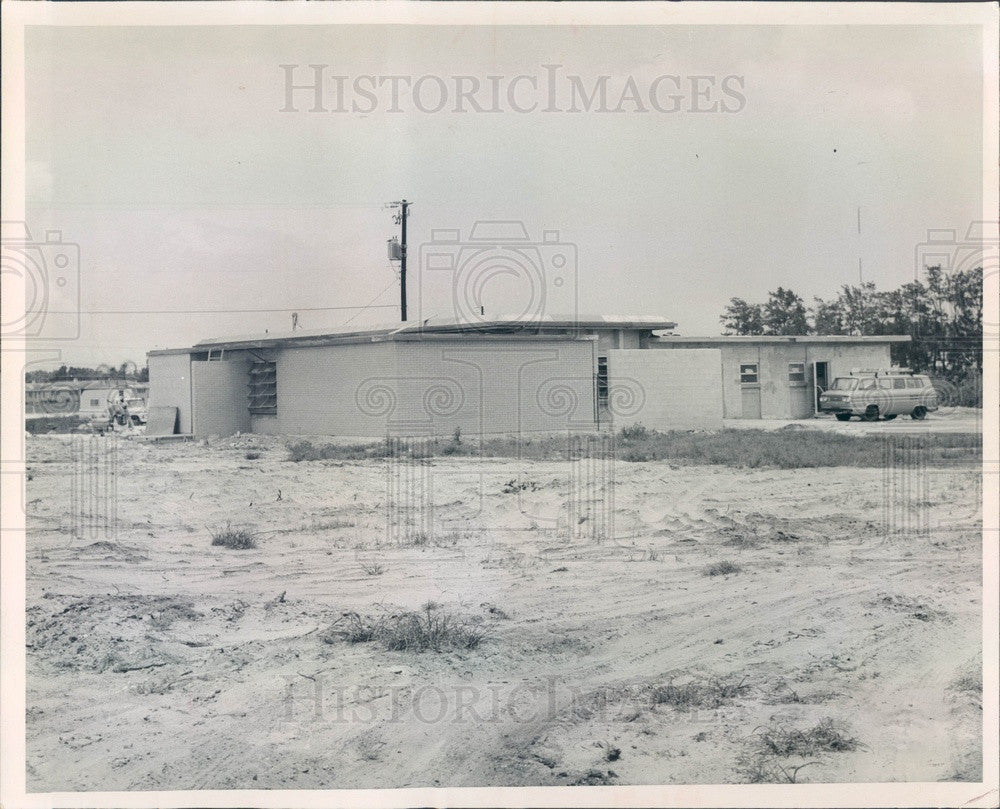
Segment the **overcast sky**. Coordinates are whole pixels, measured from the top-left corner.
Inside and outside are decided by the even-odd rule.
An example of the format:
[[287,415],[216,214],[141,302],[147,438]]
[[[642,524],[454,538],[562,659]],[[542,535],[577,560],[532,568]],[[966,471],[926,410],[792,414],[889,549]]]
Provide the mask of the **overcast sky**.
[[[757,301],[777,285],[791,287],[809,301],[857,281],[860,256],[865,279],[887,288],[913,278],[916,249],[931,228],[965,229],[982,212],[982,44],[976,27],[411,27],[393,26],[29,28],[26,42],[28,223],[37,242],[52,228],[81,247],[82,335],[58,346],[69,364],[143,360],[147,349],[187,345],[209,336],[289,329],[292,309],[306,329],[397,320],[398,292],[384,241],[398,231],[383,203],[405,197],[415,201],[409,223],[411,316],[454,314],[448,275],[421,273],[418,250],[436,228],[460,229],[464,240],[475,220],[522,220],[533,242],[552,229],[577,251],[576,279],[552,294],[549,311],[563,311],[574,289],[582,312],[664,315],[684,334],[718,334],[720,312],[733,295]],[[285,112],[285,64],[297,65],[295,81],[311,81],[310,64],[327,65],[326,108],[338,105],[333,76],[345,76],[346,105],[371,103],[351,88],[356,76],[440,76],[450,95],[443,111],[433,112],[440,84],[425,80],[421,100],[403,89],[399,112],[391,112],[388,84],[379,88],[374,111],[313,113],[311,91],[294,93],[296,112]],[[558,65],[556,107],[570,107],[573,75],[588,89],[606,74],[609,108],[616,107],[631,75],[640,98],[617,112],[546,112],[546,65]],[[502,112],[455,112],[454,75],[498,82]],[[523,309],[525,290],[509,277],[482,290],[488,315]],[[509,83],[517,75],[535,76],[539,90],[522,80],[510,103]],[[655,83],[660,105],[673,113],[652,109],[648,93]],[[691,76],[714,77],[696,82],[704,96],[692,98]],[[484,88],[477,98],[488,109],[491,95]],[[352,309],[372,302],[392,308]]]

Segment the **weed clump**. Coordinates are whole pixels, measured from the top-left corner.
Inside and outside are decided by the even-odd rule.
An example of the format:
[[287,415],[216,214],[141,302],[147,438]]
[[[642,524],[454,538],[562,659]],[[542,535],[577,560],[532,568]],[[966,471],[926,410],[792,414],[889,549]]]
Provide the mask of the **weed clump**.
[[760,743],[762,750],[770,754],[783,757],[794,756],[808,756],[828,752],[850,752],[855,750],[861,745],[858,740],[845,734],[842,730],[836,727],[832,718],[828,717],[819,722],[816,726],[805,731],[781,726],[765,728],[760,735]]
[[440,651],[456,649],[475,649],[487,638],[483,627],[473,625],[443,610],[438,605],[428,602],[421,610],[373,617],[353,612],[347,613],[327,630],[321,638],[328,644],[342,639],[350,644],[376,642],[391,651]]
[[715,678],[707,681],[694,681],[679,685],[672,682],[654,688],[652,694],[653,705],[665,704],[680,710],[713,709],[720,707],[745,694],[749,689],[745,677],[737,682],[724,680]]
[[226,528],[211,532],[213,546],[220,546],[235,550],[241,550],[252,549],[257,547],[256,535],[247,528],[234,528],[227,522]]
[[723,575],[722,576],[734,574],[741,572],[742,568],[738,565],[729,561],[721,561],[710,565],[704,569],[703,574],[712,577]]

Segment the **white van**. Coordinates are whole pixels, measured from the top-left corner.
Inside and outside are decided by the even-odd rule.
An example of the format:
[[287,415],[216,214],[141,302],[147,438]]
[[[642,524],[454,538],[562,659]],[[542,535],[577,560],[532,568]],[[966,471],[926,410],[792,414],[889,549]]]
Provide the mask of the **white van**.
[[928,376],[912,373],[905,369],[873,370],[862,370],[854,369],[849,376],[836,378],[830,388],[820,395],[819,408],[821,412],[833,412],[839,421],[847,421],[854,415],[868,421],[875,421],[881,418],[892,420],[898,415],[908,413],[915,421],[924,419],[927,413],[938,409],[938,396]]

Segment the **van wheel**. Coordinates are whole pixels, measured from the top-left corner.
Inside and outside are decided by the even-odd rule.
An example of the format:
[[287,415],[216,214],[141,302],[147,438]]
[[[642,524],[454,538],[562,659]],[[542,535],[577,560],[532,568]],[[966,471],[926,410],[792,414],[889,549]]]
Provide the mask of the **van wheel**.
[[885,421],[890,421],[896,418],[898,414],[888,414],[884,416]]
[[879,417],[879,408],[875,405],[869,405],[866,409],[862,417],[864,421],[872,422],[877,421]]
[[848,413],[837,413],[835,415],[837,420],[843,422],[849,421],[852,415]]
[[911,418],[914,420],[921,420],[925,419],[927,412],[926,408],[923,406],[917,406],[911,413]]

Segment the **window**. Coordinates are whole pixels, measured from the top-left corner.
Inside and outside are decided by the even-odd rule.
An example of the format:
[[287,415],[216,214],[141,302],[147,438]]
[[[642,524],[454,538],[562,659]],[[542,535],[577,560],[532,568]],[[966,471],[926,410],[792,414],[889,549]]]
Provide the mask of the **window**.
[[892,380],[882,377],[878,378],[878,388],[884,390],[889,390],[893,388]]
[[906,380],[903,378],[895,378],[892,380],[894,389],[906,389]]
[[260,415],[275,415],[277,411],[276,384],[276,364],[272,362],[258,361],[251,364],[249,376],[248,408],[251,414]]
[[805,363],[789,363],[788,368],[788,382],[805,382]]
[[740,382],[743,384],[753,384],[758,382],[758,366],[756,363],[740,364]]
[[92,398],[91,400],[90,398],[90,406],[92,407],[96,407],[100,406],[100,401],[101,400]]
[[609,386],[608,375],[608,362],[606,356],[598,357],[597,364],[597,391],[598,399],[601,404],[606,404],[608,397],[608,390]]
[[876,385],[876,380],[871,377],[861,379],[859,385],[859,390],[870,390],[875,389]]
[[908,378],[905,380],[906,384],[906,388],[918,389],[923,387],[923,382],[921,379],[913,378]]

